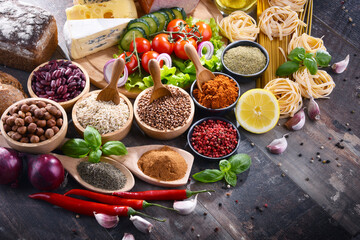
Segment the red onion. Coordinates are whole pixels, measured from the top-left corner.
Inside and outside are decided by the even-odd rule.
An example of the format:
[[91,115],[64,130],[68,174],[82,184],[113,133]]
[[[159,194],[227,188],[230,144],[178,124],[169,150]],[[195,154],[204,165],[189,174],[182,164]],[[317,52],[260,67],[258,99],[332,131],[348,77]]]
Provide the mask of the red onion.
[[[113,65],[116,59],[112,59],[105,63],[103,70],[104,76],[104,77],[107,83],[110,83],[113,67]],[[119,87],[124,86],[128,78],[128,70],[126,66],[125,66],[123,74],[123,77],[119,78],[117,85],[117,87]]]
[[28,169],[28,175],[30,181],[34,187],[40,190],[48,191],[53,190],[59,187],[64,180],[64,169],[59,159],[52,155],[48,154],[41,154],[43,155],[36,156],[30,159]]
[[6,184],[15,182],[19,177],[22,171],[22,161],[19,156],[17,152],[14,150],[2,147],[0,147],[0,184]]
[[203,41],[205,42],[201,42],[198,47],[198,54],[200,57],[200,59],[203,55],[202,50],[203,52],[203,48],[206,48],[205,58],[208,60],[210,60],[212,57],[214,52],[214,48],[213,44],[209,41]]
[[162,59],[164,61],[164,65],[165,65],[169,68],[173,67],[172,66],[172,60],[169,54],[165,53],[163,53],[159,55],[156,59],[159,63],[159,65]]

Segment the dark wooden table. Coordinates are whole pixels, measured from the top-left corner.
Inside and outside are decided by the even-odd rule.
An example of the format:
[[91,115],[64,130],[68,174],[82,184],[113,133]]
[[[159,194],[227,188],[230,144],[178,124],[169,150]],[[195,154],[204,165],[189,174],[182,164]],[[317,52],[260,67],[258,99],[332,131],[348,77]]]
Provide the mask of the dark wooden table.
[[[17,190],[6,186],[0,186],[0,239],[121,239],[125,232],[130,232],[138,239],[313,239],[360,239],[360,107],[360,14],[360,5],[358,0],[337,1],[315,1],[312,34],[317,37],[324,36],[325,45],[333,57],[332,63],[343,59],[346,55],[350,53],[350,63],[348,69],[342,74],[337,75],[328,69],[337,86],[328,99],[318,101],[321,109],[321,120],[317,122],[308,122],[301,131],[293,132],[288,139],[289,147],[283,155],[273,155],[266,151],[265,146],[275,138],[278,138],[288,131],[283,126],[284,120],[280,120],[280,126],[265,134],[255,135],[247,132],[240,128],[242,142],[237,152],[250,154],[253,163],[250,170],[239,175],[237,187],[227,189],[224,182],[204,184],[192,181],[185,187],[192,190],[215,189],[216,193],[200,195],[199,202],[194,213],[185,217],[166,210],[153,207],[144,210],[148,214],[167,219],[165,223],[154,222],[154,231],[148,235],[139,232],[127,218],[122,218],[116,228],[107,230],[99,226],[93,217],[80,216],[43,202],[29,199],[27,195],[38,191],[25,180]],[[62,27],[66,18],[64,9],[72,5],[71,0],[62,1],[46,0],[26,0],[47,9],[55,15],[59,32],[59,48],[53,58],[63,58],[64,41],[62,34]],[[134,122],[131,132],[123,141],[126,146],[133,146],[149,144],[165,144],[188,150],[185,134],[171,141],[156,141],[144,135]],[[25,86],[29,73],[0,66],[0,70],[13,75]],[[192,173],[208,168],[217,168],[217,163],[195,159]],[[137,179],[133,191],[161,189]],[[62,193],[68,190],[82,187],[69,176],[67,185],[55,192]],[[326,165],[316,160],[317,151],[321,153],[321,158],[332,161]],[[242,92],[254,87],[255,83],[241,84]],[[68,137],[77,136],[71,122]],[[340,141],[345,148],[340,150],[334,145]],[[225,117],[235,122],[234,114],[229,114]],[[170,207],[171,202],[159,202]],[[197,120],[203,116],[196,115]],[[312,164],[310,159],[315,158]]]

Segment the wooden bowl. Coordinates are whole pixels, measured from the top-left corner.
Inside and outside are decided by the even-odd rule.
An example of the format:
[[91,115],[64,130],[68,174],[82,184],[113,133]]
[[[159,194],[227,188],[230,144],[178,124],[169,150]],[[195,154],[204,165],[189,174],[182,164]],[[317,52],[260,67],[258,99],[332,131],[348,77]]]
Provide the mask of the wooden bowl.
[[[126,123],[119,129],[113,132],[101,135],[102,139],[102,144],[103,144],[109,141],[116,141],[121,140],[126,137],[126,136],[129,132],[130,131],[133,119],[133,113],[134,111],[131,103],[128,98],[124,95],[120,93],[119,92],[120,97],[124,99],[129,108],[129,117]],[[86,98],[92,94],[98,93],[102,90],[97,90],[88,93],[81,97],[75,104],[72,111],[72,119],[75,127],[78,132],[83,136],[84,134],[85,128],[81,126],[81,125],[77,119],[76,112],[79,104],[82,100]]]
[[5,111],[2,116],[6,116],[11,108],[16,105],[22,103],[32,100],[40,100],[53,105],[61,111],[63,119],[63,124],[58,133],[51,138],[42,142],[36,143],[22,143],[14,140],[7,135],[4,128],[2,120],[0,122],[0,127],[1,133],[9,146],[14,149],[21,152],[35,153],[37,154],[48,153],[52,151],[58,147],[63,141],[66,135],[68,127],[68,120],[66,112],[62,106],[54,101],[48,99],[42,98],[27,98],[29,99],[24,99],[17,102],[8,107]]
[[134,103],[134,113],[136,121],[138,125],[142,130],[145,134],[152,138],[162,140],[168,140],[173,139],[179,136],[185,132],[190,126],[193,120],[194,115],[195,111],[195,107],[193,101],[188,93],[184,90],[180,88],[173,86],[171,87],[178,88],[178,89],[189,97],[191,105],[190,115],[185,124],[172,130],[160,130],[147,125],[143,122],[141,120],[137,112],[139,99],[147,92],[152,90],[152,87],[145,90],[140,93],[137,97]]
[[[84,88],[80,94],[74,98],[70,100],[63,102],[59,102],[59,103],[65,110],[66,111],[70,111],[74,104],[84,95],[89,92],[90,88],[90,79],[88,74],[86,70],[79,64],[73,61],[72,62],[72,63],[81,69],[85,76],[85,79],[86,83]],[[34,92],[32,88],[32,79],[35,71],[36,71],[41,67],[49,63],[49,61],[40,65],[33,70],[30,75],[27,82],[27,86],[29,93],[30,96],[33,97],[39,97]],[[70,60],[62,59],[58,59],[57,61],[61,60],[65,61],[69,61]]]

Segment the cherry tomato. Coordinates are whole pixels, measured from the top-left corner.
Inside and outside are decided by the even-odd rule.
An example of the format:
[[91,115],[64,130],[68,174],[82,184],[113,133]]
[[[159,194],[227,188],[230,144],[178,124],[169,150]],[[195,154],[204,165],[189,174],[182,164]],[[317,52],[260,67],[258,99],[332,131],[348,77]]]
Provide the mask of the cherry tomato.
[[[135,72],[137,70],[135,69],[138,65],[137,59],[134,53],[131,57],[132,58],[130,58],[126,60],[125,57],[125,53],[122,54],[118,57],[121,58],[125,60],[126,64],[125,64],[128,70],[128,73],[129,75]],[[128,58],[131,54],[131,52],[126,52],[126,57]]]
[[[135,41],[138,54],[141,55],[146,52],[151,50],[151,45],[149,41],[147,39],[143,38],[136,38]],[[130,45],[130,52],[132,52],[134,51],[134,47],[133,40]]]
[[[160,54],[154,51],[149,51],[147,52],[142,55],[141,62],[142,66],[145,70],[146,71],[149,73],[148,64],[151,59],[156,59],[159,55]],[[161,61],[160,66],[161,68],[163,64],[163,61]]]
[[197,43],[195,39],[191,38],[190,38],[186,40],[180,39],[177,41],[176,42],[174,46],[174,51],[176,56],[184,60],[187,60],[188,58],[188,57],[184,49],[184,46],[188,43],[192,44],[195,48],[196,50],[197,48]]
[[[212,35],[212,31],[210,26],[204,22],[200,22],[202,21],[198,22],[194,25],[198,27],[199,32],[195,32],[195,35],[199,36],[197,37],[203,36],[202,41],[209,41],[211,39]],[[199,33],[200,31],[200,35]]]
[[[187,33],[191,31],[191,29],[190,29],[185,21],[181,19],[175,19],[171,21],[170,21],[167,27],[167,31],[172,32],[176,32],[180,31],[184,33],[185,34],[173,34],[173,38],[176,40],[178,40],[179,37],[182,36]],[[181,30],[180,25],[184,25],[184,26]]]
[[169,42],[169,35],[163,33],[155,36],[155,37],[152,41],[152,49],[155,51],[159,53],[166,53],[170,55],[173,51],[174,45],[174,43]]

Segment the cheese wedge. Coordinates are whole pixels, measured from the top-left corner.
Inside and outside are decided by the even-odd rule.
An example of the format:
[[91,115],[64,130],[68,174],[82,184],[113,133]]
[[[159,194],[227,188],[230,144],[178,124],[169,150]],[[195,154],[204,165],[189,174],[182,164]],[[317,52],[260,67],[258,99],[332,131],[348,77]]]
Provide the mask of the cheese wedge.
[[67,20],[93,19],[94,18],[137,18],[137,12],[136,7],[133,0],[113,0],[105,2],[99,3],[95,3],[80,5],[76,5],[72,7],[66,9]]
[[69,20],[65,22],[64,29],[64,35],[65,39],[70,55],[72,59],[78,59],[83,57],[97,52],[117,44],[118,41],[123,29],[125,29],[128,23],[133,18],[115,18],[113,19],[95,19],[73,20]]

